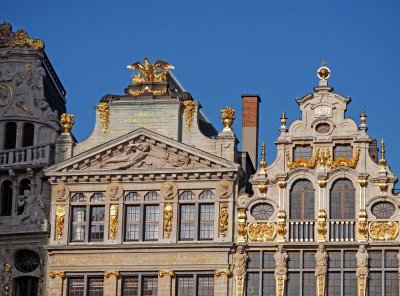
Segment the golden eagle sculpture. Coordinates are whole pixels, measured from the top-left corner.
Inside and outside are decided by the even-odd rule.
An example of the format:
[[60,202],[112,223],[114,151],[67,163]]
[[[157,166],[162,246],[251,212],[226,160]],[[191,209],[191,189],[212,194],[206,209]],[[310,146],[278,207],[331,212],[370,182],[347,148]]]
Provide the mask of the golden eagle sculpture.
[[139,74],[133,75],[132,80],[134,84],[145,82],[162,82],[166,81],[166,76],[170,68],[171,69],[175,69],[172,65],[162,60],[158,60],[152,65],[149,61],[148,57],[145,57],[145,61],[143,65],[141,62],[136,62],[127,66],[128,69],[137,70]]

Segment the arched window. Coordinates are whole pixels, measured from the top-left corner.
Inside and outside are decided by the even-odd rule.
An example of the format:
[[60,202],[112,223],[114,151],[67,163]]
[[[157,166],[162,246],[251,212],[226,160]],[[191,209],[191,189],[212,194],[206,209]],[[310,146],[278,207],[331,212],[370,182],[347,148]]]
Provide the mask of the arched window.
[[24,147],[33,146],[34,140],[34,125],[31,123],[26,123],[23,128],[22,147]]
[[299,180],[294,184],[290,193],[290,219],[315,219],[314,210],[315,191],[311,182],[307,180]]
[[2,183],[1,188],[1,194],[0,215],[3,216],[10,216],[12,212],[12,182],[8,180]]
[[330,195],[330,219],[355,219],[355,189],[352,182],[347,179],[339,179],[333,184]]
[[5,127],[4,142],[4,149],[15,149],[16,147],[16,140],[17,128],[17,124],[13,122],[8,122]]

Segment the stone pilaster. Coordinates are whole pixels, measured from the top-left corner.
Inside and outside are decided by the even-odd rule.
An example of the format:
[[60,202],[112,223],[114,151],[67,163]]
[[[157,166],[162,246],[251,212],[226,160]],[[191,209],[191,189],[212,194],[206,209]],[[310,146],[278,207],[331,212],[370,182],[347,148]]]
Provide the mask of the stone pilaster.
[[104,273],[104,295],[115,296],[117,295],[118,280],[119,276],[119,272],[115,271],[107,271],[105,272]]
[[214,275],[215,275],[214,280],[214,295],[217,296],[228,296],[229,278],[234,274],[228,269],[222,269],[220,270],[215,270]]
[[63,280],[65,277],[65,273],[63,272],[50,272],[46,287],[47,287],[47,291],[46,295],[59,296],[63,296]]
[[173,278],[175,274],[174,271],[168,270],[160,270],[158,273],[158,295],[172,296],[172,278]]

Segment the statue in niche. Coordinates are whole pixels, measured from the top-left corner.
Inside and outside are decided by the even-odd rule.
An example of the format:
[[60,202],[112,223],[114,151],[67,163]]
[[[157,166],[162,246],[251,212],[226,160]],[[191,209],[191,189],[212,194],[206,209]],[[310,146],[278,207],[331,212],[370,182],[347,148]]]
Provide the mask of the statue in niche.
[[288,256],[284,247],[280,245],[279,245],[277,250],[275,254],[274,253],[275,265],[275,277],[282,275],[286,276],[287,272],[287,262]]
[[366,250],[365,245],[360,245],[358,251],[356,255],[357,263],[357,267],[356,276],[358,277],[362,275],[368,277],[368,265],[369,255]]
[[327,271],[328,255],[323,245],[319,245],[317,252],[315,255],[316,263],[316,267],[315,276],[317,277],[320,275],[326,275]]
[[19,215],[21,219],[21,225],[33,225],[46,224],[47,222],[44,215],[44,204],[41,196],[39,195],[32,194],[29,190],[25,190],[23,195],[19,196],[17,204],[21,211]]

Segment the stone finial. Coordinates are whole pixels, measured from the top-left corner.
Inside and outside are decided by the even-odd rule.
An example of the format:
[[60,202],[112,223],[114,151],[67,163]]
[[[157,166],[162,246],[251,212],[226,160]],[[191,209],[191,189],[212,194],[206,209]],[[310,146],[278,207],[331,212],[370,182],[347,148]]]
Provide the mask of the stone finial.
[[60,122],[61,126],[63,130],[62,133],[62,135],[70,135],[72,127],[75,122],[74,119],[74,114],[64,113],[61,115]]

